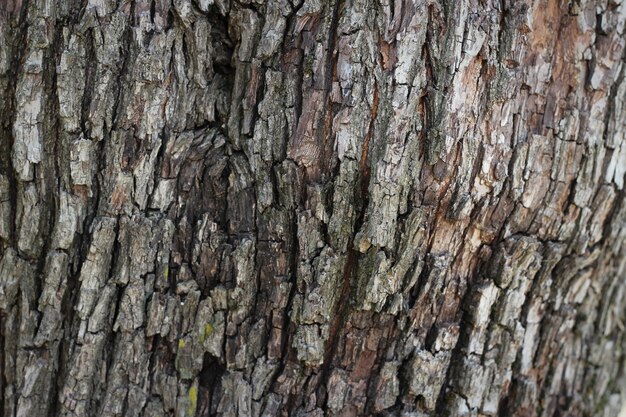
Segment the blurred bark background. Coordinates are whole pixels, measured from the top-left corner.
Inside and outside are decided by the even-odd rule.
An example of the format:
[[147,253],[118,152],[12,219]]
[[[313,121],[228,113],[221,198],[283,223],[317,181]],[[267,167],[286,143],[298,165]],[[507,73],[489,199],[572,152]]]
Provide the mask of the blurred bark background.
[[5,417],[73,416],[615,416],[625,398],[626,244],[626,121],[625,40],[626,0],[3,0],[0,15],[0,406]]

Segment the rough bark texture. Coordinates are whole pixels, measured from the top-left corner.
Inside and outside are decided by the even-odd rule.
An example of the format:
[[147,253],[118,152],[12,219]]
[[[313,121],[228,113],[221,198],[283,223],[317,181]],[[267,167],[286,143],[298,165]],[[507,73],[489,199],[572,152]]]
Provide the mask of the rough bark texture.
[[619,0],[118,0],[4,0],[0,14],[0,405],[3,416],[356,416],[615,416],[624,398],[626,295],[626,152],[625,1]]

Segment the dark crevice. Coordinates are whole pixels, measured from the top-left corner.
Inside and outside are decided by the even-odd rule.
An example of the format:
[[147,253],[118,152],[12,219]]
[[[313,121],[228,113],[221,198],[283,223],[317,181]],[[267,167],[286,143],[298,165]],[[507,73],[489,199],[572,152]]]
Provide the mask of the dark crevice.
[[[3,258],[7,247],[17,248],[17,232],[16,228],[18,191],[18,181],[12,160],[12,152],[14,141],[12,127],[15,121],[16,99],[15,95],[19,72],[23,63],[26,51],[28,26],[27,15],[30,4],[30,0],[24,0],[19,11],[19,16],[12,16],[9,11],[0,11],[0,25],[13,25],[13,29],[10,33],[8,42],[1,47],[7,49],[6,55],[12,64],[6,74],[6,89],[2,91],[3,99],[0,105],[0,148],[4,151],[0,152],[0,173],[6,176],[8,181],[9,207],[10,212],[8,218],[9,224],[8,241],[0,241],[0,260]],[[11,398],[6,398],[8,382],[7,376],[9,372],[6,367],[11,366],[5,349],[7,338],[12,338],[16,335],[6,334],[7,323],[7,315],[4,311],[0,311],[0,370],[0,410],[11,409],[9,401],[17,402],[18,394]]]
[[94,29],[89,29],[85,35],[85,80],[82,100],[81,104],[80,125],[82,133],[85,138],[89,138],[91,130],[90,121],[90,108],[92,99],[92,95],[95,85],[95,80],[97,69],[97,60],[94,33]]
[[219,388],[222,377],[226,371],[226,367],[216,358],[207,353],[204,352],[202,368],[198,376],[198,394],[197,409],[194,411],[209,411],[209,413],[197,414],[202,417],[210,415],[210,411],[213,405],[211,404],[214,392]]
[[[27,33],[28,29],[27,14],[30,4],[30,0],[24,0],[15,28],[12,32],[13,36],[9,44],[2,46],[9,48],[8,54],[11,58],[11,62],[18,65],[11,65],[6,77],[8,86],[4,92],[4,99],[2,105],[2,111],[0,115],[0,125],[1,131],[0,143],[5,151],[0,153],[0,167],[7,177],[9,185],[9,204],[11,212],[9,218],[9,240],[8,244],[12,247],[17,248],[17,236],[16,223],[17,219],[18,181],[12,160],[12,152],[14,141],[12,128],[15,122],[16,92],[16,86],[19,79],[19,72],[24,61],[27,50]],[[0,17],[7,20],[5,24],[10,25],[12,22],[8,14]]]

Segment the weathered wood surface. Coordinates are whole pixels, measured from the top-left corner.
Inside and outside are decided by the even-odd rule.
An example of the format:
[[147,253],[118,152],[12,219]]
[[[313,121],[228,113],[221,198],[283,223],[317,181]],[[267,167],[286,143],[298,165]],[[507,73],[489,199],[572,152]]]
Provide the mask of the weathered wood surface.
[[7,416],[356,416],[615,416],[625,398],[626,243],[626,159],[625,0],[170,0],[134,1],[6,0],[0,12],[0,414]]

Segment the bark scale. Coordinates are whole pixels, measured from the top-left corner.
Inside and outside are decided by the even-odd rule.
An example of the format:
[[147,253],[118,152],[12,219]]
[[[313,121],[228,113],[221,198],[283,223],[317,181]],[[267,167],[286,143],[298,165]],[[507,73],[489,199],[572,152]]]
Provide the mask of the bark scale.
[[624,399],[626,234],[625,174],[626,160],[625,2],[616,0],[196,0],[85,0],[7,0],[0,12],[0,401],[4,416],[508,416],[615,416]]

